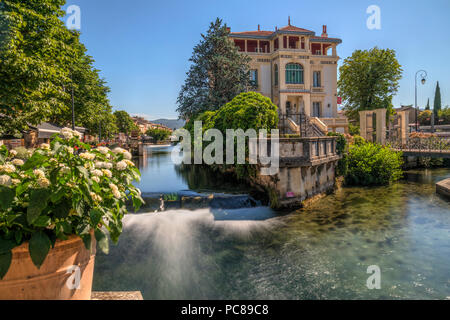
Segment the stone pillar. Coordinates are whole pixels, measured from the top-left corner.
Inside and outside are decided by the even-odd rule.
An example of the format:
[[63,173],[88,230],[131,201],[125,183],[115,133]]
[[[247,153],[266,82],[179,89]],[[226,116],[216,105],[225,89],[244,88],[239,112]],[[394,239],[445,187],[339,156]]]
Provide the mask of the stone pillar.
[[286,109],[287,95],[285,94],[280,93],[280,97],[279,101],[280,105],[280,114],[285,115],[286,113]]
[[380,144],[385,145],[386,141],[386,109],[377,109],[375,110],[376,118],[376,142]]
[[367,111],[361,111],[359,112],[360,120],[360,133],[361,137],[367,140]]
[[304,105],[305,110],[304,111],[306,115],[311,116],[311,99],[309,94],[305,94],[307,95],[303,95]]
[[245,41],[245,52],[247,52],[247,40],[243,40]]
[[399,127],[399,132],[398,136],[401,140],[402,146],[406,146],[409,135],[408,129],[409,125],[409,113],[406,111],[400,111],[397,113],[399,117],[398,121]]

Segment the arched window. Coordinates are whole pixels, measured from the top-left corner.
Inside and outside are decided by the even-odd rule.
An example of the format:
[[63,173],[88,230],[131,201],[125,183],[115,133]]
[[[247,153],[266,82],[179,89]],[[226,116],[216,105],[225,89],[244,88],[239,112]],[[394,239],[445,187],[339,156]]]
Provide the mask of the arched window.
[[302,84],[304,83],[303,78],[303,67],[299,64],[298,64],[291,63],[286,65],[286,84]]
[[276,86],[278,85],[279,77],[278,65],[276,64],[275,63],[274,70],[274,85]]

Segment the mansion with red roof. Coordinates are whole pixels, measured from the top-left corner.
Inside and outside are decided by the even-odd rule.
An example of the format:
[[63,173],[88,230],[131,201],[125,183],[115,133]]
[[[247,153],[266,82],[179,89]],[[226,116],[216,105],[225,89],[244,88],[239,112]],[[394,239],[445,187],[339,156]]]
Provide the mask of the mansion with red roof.
[[230,32],[229,36],[240,52],[244,53],[251,57],[251,79],[258,92],[270,98],[279,107],[280,113],[284,115],[304,113],[312,117],[316,117],[326,123],[331,123],[332,118],[338,118],[337,107],[337,62],[339,58],[337,54],[337,46],[341,43],[341,39],[328,37],[327,26],[323,25],[323,33],[317,37],[314,31],[292,26],[289,19],[288,26],[272,31],[262,31],[258,25],[258,31]]

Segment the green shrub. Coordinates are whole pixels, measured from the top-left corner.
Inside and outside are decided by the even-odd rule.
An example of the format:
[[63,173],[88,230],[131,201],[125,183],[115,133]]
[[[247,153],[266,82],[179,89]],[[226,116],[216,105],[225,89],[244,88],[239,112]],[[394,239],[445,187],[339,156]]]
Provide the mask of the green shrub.
[[29,150],[24,147],[18,147],[13,150],[16,152],[17,152],[16,158],[24,160],[27,160],[33,152],[33,149],[31,149]]
[[387,147],[368,142],[357,144],[351,145],[349,149],[348,162],[348,171],[345,180],[348,185],[361,185],[365,186],[374,185],[385,185],[397,180],[402,177],[402,172],[401,168],[402,164],[402,155],[400,152],[396,152]]
[[146,131],[146,135],[150,136],[151,137],[156,141],[163,141],[167,139],[170,136],[171,132],[172,131],[164,129],[158,128],[151,128]]
[[360,127],[357,125],[349,124],[349,131],[350,135],[354,136],[356,135],[360,135]]

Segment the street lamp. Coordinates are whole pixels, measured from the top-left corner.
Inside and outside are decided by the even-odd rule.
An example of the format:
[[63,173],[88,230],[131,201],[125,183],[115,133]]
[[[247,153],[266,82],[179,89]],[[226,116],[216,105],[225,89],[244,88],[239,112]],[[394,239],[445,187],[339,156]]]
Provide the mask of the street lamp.
[[416,131],[419,131],[418,115],[417,96],[417,76],[420,75],[422,85],[424,85],[426,81],[427,73],[427,72],[423,70],[420,70],[416,72],[415,77],[415,111],[416,117],[415,115],[416,127]]

